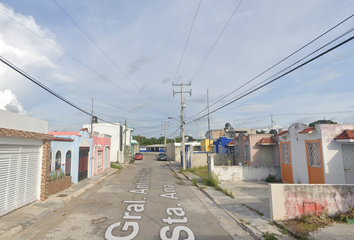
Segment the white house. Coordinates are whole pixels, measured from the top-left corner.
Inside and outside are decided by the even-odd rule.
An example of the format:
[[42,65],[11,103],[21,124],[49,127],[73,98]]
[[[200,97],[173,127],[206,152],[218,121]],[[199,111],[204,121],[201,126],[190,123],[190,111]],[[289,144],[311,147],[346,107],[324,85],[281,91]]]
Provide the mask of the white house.
[[[106,134],[111,136],[111,140],[110,159],[111,162],[115,162],[124,163],[124,154],[126,150],[130,149],[131,145],[132,136],[133,128],[125,127],[125,125],[118,123],[111,124],[109,123],[92,123],[92,131],[97,132],[101,134]],[[90,133],[91,130],[91,124],[84,124],[82,128],[87,128]]]
[[295,123],[288,128],[290,129],[277,135],[278,139],[283,182],[290,183],[301,183],[354,184],[354,178],[352,177],[354,170],[354,141],[350,139],[350,136],[345,136],[347,132],[351,133],[354,128],[354,124],[318,124],[313,127],[307,127],[307,125],[300,123]]
[[0,216],[34,201],[41,199],[43,200],[48,197],[48,189],[49,161],[52,135],[48,135],[48,122],[27,116],[0,110]]

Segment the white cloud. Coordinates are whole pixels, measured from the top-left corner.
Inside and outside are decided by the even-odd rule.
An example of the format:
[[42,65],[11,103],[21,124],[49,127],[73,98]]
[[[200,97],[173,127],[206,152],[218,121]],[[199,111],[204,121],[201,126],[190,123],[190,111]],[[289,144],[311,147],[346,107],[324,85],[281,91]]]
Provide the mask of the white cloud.
[[17,99],[16,95],[12,93],[12,91],[8,89],[4,91],[0,91],[0,109],[10,111],[8,112],[12,112],[22,114],[26,114],[26,112],[21,104]]

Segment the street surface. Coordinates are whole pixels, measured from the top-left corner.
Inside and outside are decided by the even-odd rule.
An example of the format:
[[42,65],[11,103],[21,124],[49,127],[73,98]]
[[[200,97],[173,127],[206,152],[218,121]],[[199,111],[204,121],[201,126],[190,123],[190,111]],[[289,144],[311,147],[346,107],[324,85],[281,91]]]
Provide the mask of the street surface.
[[229,216],[213,203],[195,187],[189,186],[171,170],[169,162],[157,162],[154,155],[144,155],[144,160],[140,160],[121,171],[117,172],[46,217],[29,227],[18,235],[15,239],[110,239],[114,240],[147,239],[169,239],[173,240],[184,239],[206,239],[253,239],[234,222]]

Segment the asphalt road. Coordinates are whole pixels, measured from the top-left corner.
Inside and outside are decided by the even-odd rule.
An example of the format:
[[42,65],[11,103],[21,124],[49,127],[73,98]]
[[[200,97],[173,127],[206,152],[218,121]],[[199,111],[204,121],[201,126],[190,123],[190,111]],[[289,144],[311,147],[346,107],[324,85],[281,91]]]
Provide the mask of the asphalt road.
[[190,186],[171,170],[168,162],[158,162],[153,155],[145,155],[144,160],[138,161],[123,170],[112,175],[75,199],[66,204],[58,210],[29,227],[18,235],[15,239],[110,239],[114,240],[147,239],[169,239],[173,240],[184,239],[206,239],[253,239],[231,219],[227,217],[223,211],[215,206],[207,197],[194,187]]

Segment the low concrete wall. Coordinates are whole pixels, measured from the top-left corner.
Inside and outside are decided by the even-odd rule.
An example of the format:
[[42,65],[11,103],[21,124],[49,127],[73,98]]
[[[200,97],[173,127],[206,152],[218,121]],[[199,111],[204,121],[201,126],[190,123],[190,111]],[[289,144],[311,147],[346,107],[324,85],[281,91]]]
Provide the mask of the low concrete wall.
[[214,153],[213,155],[214,161],[214,165],[216,166],[221,165],[225,165],[229,164],[226,162],[230,159],[231,161],[231,158],[227,155],[229,154],[221,153],[217,153],[219,154]]
[[208,152],[193,152],[193,154],[191,154],[192,161],[191,162],[191,167],[196,167],[207,166],[207,156]]
[[216,166],[216,164],[213,168],[213,173],[217,176],[220,181],[229,181],[233,182],[240,181],[259,181],[263,180],[268,177],[269,173],[270,174],[277,177],[276,178],[280,180],[281,178],[281,170],[279,166],[256,167],[252,166],[237,166],[233,165],[229,166]]
[[291,219],[308,214],[319,214],[323,212],[327,213],[330,215],[340,212],[345,212],[354,207],[354,184],[349,185],[311,184],[269,184],[270,196],[270,212],[272,220],[280,220]]
[[72,184],[71,180],[71,176],[69,176],[67,177],[53,181],[49,182],[49,196],[61,191],[65,189],[70,187]]

